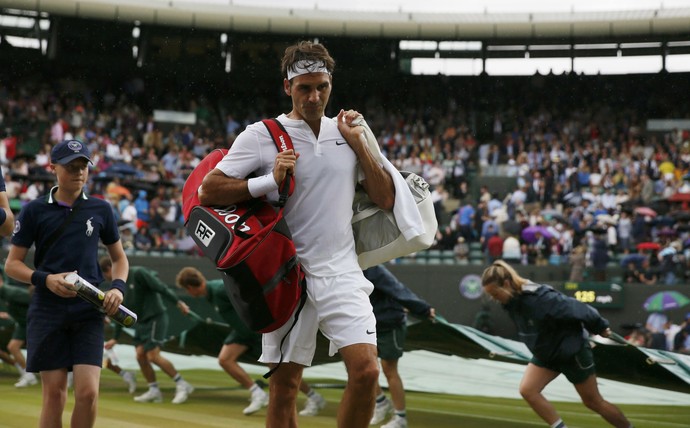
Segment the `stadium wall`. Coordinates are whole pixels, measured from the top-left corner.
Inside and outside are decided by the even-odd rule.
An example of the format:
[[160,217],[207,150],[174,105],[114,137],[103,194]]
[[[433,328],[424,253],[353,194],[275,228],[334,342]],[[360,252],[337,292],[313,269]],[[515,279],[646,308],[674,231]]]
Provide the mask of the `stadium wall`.
[[[402,281],[421,297],[431,303],[441,315],[451,322],[471,326],[475,326],[475,320],[482,311],[488,310],[492,334],[515,339],[516,334],[512,322],[498,304],[489,301],[481,292],[481,287],[477,288],[477,282],[483,270],[482,265],[453,265],[389,264],[389,269]],[[610,307],[597,308],[610,322],[613,329],[620,333],[627,333],[626,326],[638,323],[644,324],[648,315],[643,306],[646,299],[654,293],[667,290],[676,290],[690,297],[690,287],[683,285],[668,287],[662,285],[650,286],[642,284],[624,284],[621,291],[616,294],[616,302]],[[169,285],[174,286],[176,274],[182,266],[193,266],[199,269],[209,278],[215,278],[218,274],[211,262],[203,258],[180,258],[145,256],[129,256],[130,264],[147,266],[159,272],[159,277]],[[520,274],[536,282],[547,283],[561,290],[565,289],[570,266],[517,266]],[[672,320],[679,323],[690,307],[667,311]],[[609,279],[619,274],[619,270],[611,269]]]

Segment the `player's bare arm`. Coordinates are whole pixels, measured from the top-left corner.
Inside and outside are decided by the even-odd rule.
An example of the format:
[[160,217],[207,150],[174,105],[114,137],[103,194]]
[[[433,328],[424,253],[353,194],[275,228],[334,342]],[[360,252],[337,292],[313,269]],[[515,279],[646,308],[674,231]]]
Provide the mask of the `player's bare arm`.
[[362,184],[370,199],[381,208],[389,210],[393,208],[395,197],[395,190],[392,179],[386,170],[382,168],[372,155],[367,146],[364,137],[364,128],[361,126],[351,126],[353,120],[357,119],[361,116],[358,112],[351,110],[347,111],[341,110],[337,117],[337,121],[339,130],[357,156],[361,167],[365,177]]
[[[228,176],[218,169],[214,169],[205,176],[199,191],[199,199],[201,204],[205,206],[217,206],[228,205],[248,200],[252,198],[248,186],[248,180],[244,179],[240,179]],[[300,156],[293,150],[287,150],[277,154],[274,162],[273,177],[277,184],[281,183],[287,174],[294,174],[297,160]]]

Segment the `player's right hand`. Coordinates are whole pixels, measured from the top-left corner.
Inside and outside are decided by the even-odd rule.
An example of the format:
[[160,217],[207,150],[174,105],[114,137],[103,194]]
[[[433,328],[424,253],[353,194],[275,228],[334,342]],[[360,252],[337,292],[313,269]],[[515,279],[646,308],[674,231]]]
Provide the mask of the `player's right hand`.
[[49,290],[55,294],[61,297],[65,298],[69,298],[76,297],[77,293],[75,289],[73,284],[65,280],[65,277],[72,272],[64,272],[66,273],[52,274],[48,275],[46,279],[46,285]]

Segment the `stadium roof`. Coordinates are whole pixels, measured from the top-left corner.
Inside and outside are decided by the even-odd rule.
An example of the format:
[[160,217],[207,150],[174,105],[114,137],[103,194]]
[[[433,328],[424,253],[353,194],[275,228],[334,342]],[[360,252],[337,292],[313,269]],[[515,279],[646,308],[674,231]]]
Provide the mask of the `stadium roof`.
[[527,0],[516,2],[509,0],[476,0],[472,2],[440,0],[411,1],[405,0],[343,1],[327,0],[155,0],[0,0],[0,8],[43,12],[54,15],[146,24],[212,29],[226,31],[294,34],[314,36],[340,36],[361,37],[368,36],[399,39],[459,39],[572,38],[615,38],[628,37],[655,38],[690,34],[690,0],[641,0],[615,1],[609,0],[551,1]]

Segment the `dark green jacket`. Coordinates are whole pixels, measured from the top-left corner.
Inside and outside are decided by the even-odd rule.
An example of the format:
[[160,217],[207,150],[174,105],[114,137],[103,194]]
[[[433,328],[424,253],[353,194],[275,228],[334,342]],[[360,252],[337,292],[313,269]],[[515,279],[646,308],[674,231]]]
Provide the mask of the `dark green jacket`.
[[0,299],[7,303],[7,312],[17,323],[25,325],[26,323],[27,313],[30,301],[30,295],[27,287],[14,286],[5,284],[0,289]]
[[136,313],[139,321],[145,321],[167,311],[166,306],[163,301],[163,298],[167,300],[174,305],[180,300],[174,290],[164,283],[159,279],[156,272],[150,269],[138,266],[131,266],[129,271],[126,290],[123,304],[128,308]]
[[226,323],[227,323],[243,337],[254,335],[260,335],[247,327],[239,317],[236,311],[229,300],[223,281],[219,279],[215,280],[207,281],[207,291],[206,298],[209,302],[217,311]]

